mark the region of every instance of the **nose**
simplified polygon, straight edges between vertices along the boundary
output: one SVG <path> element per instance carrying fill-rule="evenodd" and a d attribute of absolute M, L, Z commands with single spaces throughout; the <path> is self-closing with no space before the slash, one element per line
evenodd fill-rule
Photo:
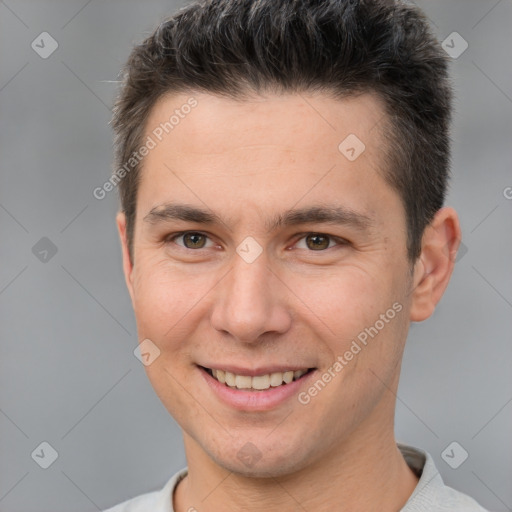
<path fill-rule="evenodd" d="M 264 334 L 272 335 L 283 334 L 290 328 L 292 319 L 286 299 L 286 288 L 276 275 L 270 270 L 266 256 L 263 252 L 254 262 L 248 263 L 236 254 L 234 258 L 232 269 L 216 288 L 216 294 L 211 319 L 211 324 L 216 330 L 229 335 L 234 339 L 240 342 L 251 344 L 261 341 Z"/>

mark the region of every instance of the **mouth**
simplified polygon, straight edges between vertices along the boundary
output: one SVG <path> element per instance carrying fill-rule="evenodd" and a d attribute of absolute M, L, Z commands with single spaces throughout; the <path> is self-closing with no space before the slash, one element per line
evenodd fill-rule
<path fill-rule="evenodd" d="M 282 372 L 276 372 L 252 376 L 242 375 L 235 374 L 226 370 L 207 368 L 200 365 L 200 368 L 221 384 L 228 388 L 235 390 L 251 392 L 260 391 L 265 391 L 274 388 L 284 387 L 293 382 L 302 379 L 308 374 L 315 370 L 315 368 L 304 368 L 293 370 L 289 370 Z"/>

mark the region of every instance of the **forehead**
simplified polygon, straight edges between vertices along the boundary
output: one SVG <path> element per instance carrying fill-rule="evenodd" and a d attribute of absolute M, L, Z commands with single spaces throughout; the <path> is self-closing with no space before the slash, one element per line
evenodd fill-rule
<path fill-rule="evenodd" d="M 392 192 L 381 176 L 385 161 L 386 147 L 382 133 L 386 117 L 382 103 L 375 95 L 367 94 L 337 100 L 324 94 L 299 94 L 256 96 L 239 101 L 207 94 L 187 93 L 163 97 L 154 106 L 146 124 L 145 139 L 151 138 L 155 147 L 144 157 L 138 204 L 147 212 L 159 204 L 185 197 L 186 202 L 198 204 L 207 201 L 220 207 L 253 206 L 260 212 L 271 209 L 278 213 L 278 207 L 284 200 L 289 208 L 303 197 L 314 203 L 343 201 L 343 206 L 353 210 L 375 210 L 368 195 L 375 201 Z"/>
<path fill-rule="evenodd" d="M 277 149 L 299 152 L 318 152 L 328 146 L 331 154 L 338 156 L 338 144 L 350 135 L 356 135 L 365 144 L 367 157 L 378 147 L 381 151 L 381 127 L 387 118 L 382 101 L 376 94 L 367 93 L 339 99 L 320 93 L 312 94 L 301 93 L 259 96 L 255 95 L 240 100 L 200 93 L 180 94 L 163 96 L 154 104 L 146 125 L 146 135 L 151 135 L 163 144 L 173 144 L 176 149 L 197 155 L 218 153 L 265 144 Z"/>

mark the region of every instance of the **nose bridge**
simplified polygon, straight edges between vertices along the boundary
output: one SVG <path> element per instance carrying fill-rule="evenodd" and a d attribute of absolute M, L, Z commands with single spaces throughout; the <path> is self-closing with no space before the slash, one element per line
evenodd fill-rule
<path fill-rule="evenodd" d="M 212 315 L 212 325 L 217 330 L 229 333 L 236 339 L 246 342 L 256 341 L 265 332 L 283 332 L 290 326 L 290 318 L 284 305 L 280 300 L 275 278 L 268 268 L 268 261 L 264 253 L 250 263 L 237 254 L 233 259 L 232 268 L 219 288 Z"/>

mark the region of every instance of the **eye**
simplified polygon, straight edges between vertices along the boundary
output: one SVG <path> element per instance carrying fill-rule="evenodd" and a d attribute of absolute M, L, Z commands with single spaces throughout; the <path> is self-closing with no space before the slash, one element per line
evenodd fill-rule
<path fill-rule="evenodd" d="M 310 251 L 321 252 L 336 246 L 348 245 L 349 241 L 323 233 L 308 233 L 296 242 L 295 247 L 301 249 L 306 249 Z M 209 248 L 213 246 L 214 244 L 205 233 L 189 231 L 169 235 L 165 240 L 166 243 L 173 243 L 185 249 L 194 250 Z"/>
<path fill-rule="evenodd" d="M 178 233 L 167 237 L 166 242 L 172 242 L 186 249 L 202 249 L 207 247 L 206 243 L 209 238 L 205 234 L 198 232 L 189 232 Z M 175 242 L 181 239 L 182 243 Z M 210 240 L 211 244 L 210 247 L 214 244 Z"/>
<path fill-rule="evenodd" d="M 325 234 L 321 233 L 310 233 L 303 237 L 302 237 L 296 245 L 296 247 L 303 249 L 307 249 L 318 252 L 331 248 L 336 245 L 347 245 L 348 242 L 340 238 Z M 300 243 L 304 242 L 301 248 Z"/>

